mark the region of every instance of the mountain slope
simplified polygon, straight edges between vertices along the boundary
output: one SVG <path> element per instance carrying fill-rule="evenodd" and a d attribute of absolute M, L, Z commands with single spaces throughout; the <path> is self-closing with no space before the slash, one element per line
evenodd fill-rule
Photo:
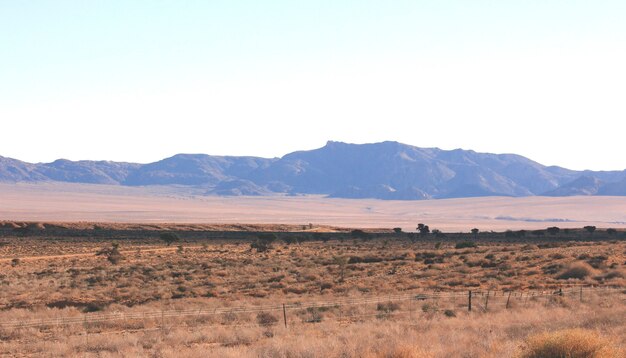
<path fill-rule="evenodd" d="M 557 196 L 580 195 L 626 195 L 626 171 L 575 171 L 553 166 L 545 166 L 519 155 L 479 153 L 469 150 L 443 150 L 436 148 L 421 148 L 394 142 L 385 142 L 360 145 L 329 141 L 324 147 L 313 150 L 293 152 L 282 157 L 270 159 L 254 157 L 214 156 L 202 154 L 180 154 L 149 164 L 120 163 L 104 161 L 76 161 L 60 160 L 50 163 L 31 164 L 0 156 L 0 181 L 13 182 L 59 181 L 64 182 L 134 186 L 153 185 L 175 185 L 199 188 L 208 195 L 240 195 L 319 194 L 345 198 L 368 198 L 410 200 L 483 196 L 521 196 L 544 195 Z"/>
<path fill-rule="evenodd" d="M 129 173 L 121 183 L 125 185 L 169 185 L 173 184 L 182 185 L 216 185 L 223 181 L 244 178 L 252 171 L 266 167 L 273 160 L 253 157 L 233 157 L 211 156 L 203 154 L 179 154 L 172 157 L 156 162 L 144 165 Z"/>
<path fill-rule="evenodd" d="M 584 175 L 573 181 L 562 186 L 558 188 L 547 192 L 542 195 L 549 196 L 563 196 L 586 195 L 596 195 L 604 183 L 604 182 L 596 177 Z"/>

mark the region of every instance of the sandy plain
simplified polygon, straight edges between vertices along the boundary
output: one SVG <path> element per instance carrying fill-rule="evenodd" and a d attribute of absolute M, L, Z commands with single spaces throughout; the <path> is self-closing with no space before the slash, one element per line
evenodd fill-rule
<path fill-rule="evenodd" d="M 475 226 L 482 230 L 537 229 L 553 226 L 579 228 L 585 225 L 594 225 L 601 227 L 626 228 L 626 197 L 579 196 L 575 197 L 527 197 L 523 198 L 493 197 L 417 201 L 396 201 L 365 199 L 340 199 L 314 196 L 230 197 L 203 196 L 201 191 L 191 192 L 186 188 L 166 187 L 127 187 L 100 185 L 45 183 L 31 184 L 27 183 L 9 184 L 0 184 L 0 220 L 57 221 L 135 222 L 208 223 L 257 223 L 330 225 L 348 227 L 398 227 L 413 231 L 418 222 L 427 223 L 430 227 L 449 232 L 468 231 Z"/>

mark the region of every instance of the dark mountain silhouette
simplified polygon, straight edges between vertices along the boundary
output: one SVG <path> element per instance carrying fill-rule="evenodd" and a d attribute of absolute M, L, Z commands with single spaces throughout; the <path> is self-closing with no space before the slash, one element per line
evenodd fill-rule
<path fill-rule="evenodd" d="M 545 166 L 519 155 L 479 153 L 469 150 L 443 150 L 436 148 L 421 148 L 394 142 L 387 142 L 358 145 L 332 141 L 320 149 L 294 152 L 279 158 L 213 156 L 202 154 L 181 154 L 149 164 L 120 163 L 103 161 L 76 161 L 60 160 L 50 163 L 30 164 L 13 159 L 0 157 L 0 182 L 29 182 L 52 181 L 133 186 L 158 185 L 174 185 L 200 188 L 209 195 L 234 195 L 319 194 L 343 198 L 368 198 L 410 200 L 486 196 L 522 196 L 543 195 L 558 196 L 581 195 L 626 195 L 626 171 L 575 171 L 553 166 Z"/>

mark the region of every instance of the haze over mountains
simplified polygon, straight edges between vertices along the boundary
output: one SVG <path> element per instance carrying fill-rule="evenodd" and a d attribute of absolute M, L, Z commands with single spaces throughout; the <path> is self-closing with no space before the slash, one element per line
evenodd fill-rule
<path fill-rule="evenodd" d="M 131 186 L 173 185 L 199 189 L 207 195 L 284 195 L 319 194 L 342 198 L 370 198 L 408 200 L 489 196 L 517 196 L 626 195 L 626 171 L 576 171 L 554 166 L 545 166 L 519 155 L 478 153 L 470 150 L 443 150 L 435 148 L 421 148 L 394 142 L 386 142 L 358 145 L 331 141 L 320 149 L 294 152 L 279 158 L 216 156 L 201 154 L 179 154 L 154 163 L 142 164 L 101 161 L 70 161 L 61 159 L 50 163 L 32 164 L 9 158 L 0 157 L 0 182 L 46 182 L 50 181 Z"/>

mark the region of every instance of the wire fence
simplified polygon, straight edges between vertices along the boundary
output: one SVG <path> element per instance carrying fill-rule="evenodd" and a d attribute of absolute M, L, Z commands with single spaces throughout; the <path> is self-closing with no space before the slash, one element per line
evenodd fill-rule
<path fill-rule="evenodd" d="M 459 311 L 485 311 L 508 309 L 514 306 L 544 299 L 553 299 L 559 297 L 570 297 L 581 301 L 592 296 L 617 294 L 626 300 L 626 288 L 619 287 L 567 286 L 569 287 L 547 290 L 504 291 L 478 290 L 447 292 L 424 292 L 317 301 L 251 306 L 205 308 L 181 310 L 158 310 L 138 312 L 98 313 L 89 313 L 49 318 L 14 320 L 0 323 L 0 329 L 38 328 L 43 329 L 82 325 L 86 328 L 109 323 L 123 322 L 127 325 L 130 321 L 143 322 L 138 330 L 152 330 L 176 327 L 171 319 L 195 319 L 203 322 L 185 322 L 184 327 L 206 325 L 235 327 L 246 326 L 264 326 L 282 324 L 286 327 L 295 323 L 315 323 L 332 320 L 347 322 L 373 317 L 388 319 L 401 314 L 414 314 L 420 311 L 424 313 L 446 311 L 451 315 Z M 145 327 L 148 322 L 152 322 L 153 327 Z"/>

